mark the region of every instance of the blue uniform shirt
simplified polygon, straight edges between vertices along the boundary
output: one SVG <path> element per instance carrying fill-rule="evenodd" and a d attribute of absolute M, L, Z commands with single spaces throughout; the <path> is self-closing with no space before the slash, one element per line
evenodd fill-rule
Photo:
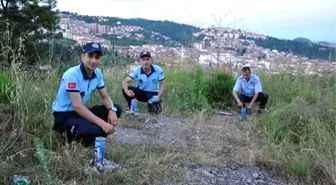
<path fill-rule="evenodd" d="M 136 67 L 133 72 L 132 71 L 129 75 L 132 79 L 136 79 L 136 84 L 137 88 L 141 89 L 145 91 L 152 92 L 158 92 L 159 90 L 159 82 L 165 79 L 164 73 L 162 69 L 162 68 L 157 65 L 151 65 L 151 72 L 150 74 L 146 74 L 142 68 L 141 66 Z"/>
<path fill-rule="evenodd" d="M 95 69 L 90 79 L 86 74 L 83 63 L 82 64 L 69 68 L 63 75 L 60 82 L 60 86 L 55 100 L 52 106 L 52 112 L 61 112 L 72 111 L 74 110 L 72 106 L 71 98 L 68 92 L 78 92 L 81 96 L 82 104 L 85 105 L 96 89 L 100 89 L 105 87 L 102 73 L 100 69 Z"/>
<path fill-rule="evenodd" d="M 251 79 L 247 82 L 243 76 L 240 76 L 237 80 L 233 89 L 233 90 L 249 97 L 251 97 L 256 93 L 262 92 L 262 87 L 260 79 L 257 75 L 251 74 L 250 78 Z"/>

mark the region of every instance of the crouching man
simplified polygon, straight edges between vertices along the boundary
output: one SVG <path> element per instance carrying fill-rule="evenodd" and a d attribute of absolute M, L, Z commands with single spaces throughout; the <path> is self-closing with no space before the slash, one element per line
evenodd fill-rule
<path fill-rule="evenodd" d="M 240 108 L 245 106 L 244 102 L 249 102 L 249 106 L 247 108 L 248 110 L 252 108 L 253 104 L 256 102 L 260 102 L 258 112 L 260 112 L 264 111 L 268 100 L 268 94 L 264 92 L 263 93 L 261 81 L 259 77 L 257 75 L 251 74 L 251 69 L 248 67 L 243 67 L 242 70 L 242 74 L 237 80 L 233 89 L 233 95 L 237 104 Z"/>
<path fill-rule="evenodd" d="M 79 141 L 86 147 L 93 146 L 96 137 L 106 137 L 110 134 L 113 134 L 118 124 L 118 119 L 121 115 L 122 111 L 121 107 L 113 102 L 109 96 L 105 87 L 102 71 L 98 67 L 101 60 L 102 50 L 100 45 L 96 43 L 87 43 L 84 47 L 83 53 L 81 55 L 81 64 L 70 68 L 62 75 L 58 92 L 52 106 L 52 113 L 54 117 L 54 125 L 53 129 L 62 134 L 66 132 L 68 142 Z M 103 105 L 98 105 L 88 108 L 84 105 L 96 90 L 97 89 L 103 101 Z M 106 159 L 107 164 L 110 163 Z"/>
<path fill-rule="evenodd" d="M 122 92 L 128 104 L 129 109 L 130 108 L 132 99 L 135 98 L 139 101 L 143 102 L 147 102 L 148 108 L 148 112 L 158 114 L 162 112 L 162 107 L 160 98 L 163 94 L 165 89 L 165 77 L 162 68 L 157 65 L 152 64 L 152 60 L 151 55 L 148 51 L 144 51 L 140 53 L 139 62 L 141 65 L 135 68 L 122 82 L 122 86 L 123 88 Z M 127 84 L 134 79 L 136 80 L 136 87 L 130 86 Z M 148 100 L 153 100 L 153 103 L 149 103 Z"/>

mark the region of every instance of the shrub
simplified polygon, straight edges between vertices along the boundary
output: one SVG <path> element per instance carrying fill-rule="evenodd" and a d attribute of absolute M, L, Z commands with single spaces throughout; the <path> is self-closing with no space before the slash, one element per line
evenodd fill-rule
<path fill-rule="evenodd" d="M 208 102 L 207 98 L 204 93 L 206 89 L 206 80 L 204 71 L 201 67 L 197 66 L 196 67 L 187 71 L 178 71 L 167 68 L 165 71 L 166 79 L 170 79 L 167 82 L 165 101 L 168 105 L 174 109 L 177 109 L 184 112 L 193 112 L 197 110 L 201 111 L 204 110 L 210 110 L 211 108 Z"/>
<path fill-rule="evenodd" d="M 232 91 L 235 81 L 232 75 L 221 71 L 217 71 L 206 74 L 202 67 L 196 66 L 188 70 L 178 71 L 169 69 L 165 69 L 166 79 L 170 79 L 167 82 L 167 91 L 165 94 L 170 96 L 165 96 L 165 102 L 169 102 L 171 107 L 175 107 L 182 111 L 190 112 L 199 111 L 205 111 L 206 114 L 210 113 L 210 110 L 214 107 L 223 108 L 232 105 L 233 98 L 232 97 Z"/>
<path fill-rule="evenodd" d="M 215 71 L 208 77 L 205 83 L 206 83 L 206 87 L 204 91 L 205 96 L 210 104 L 215 107 L 224 108 L 232 105 L 232 90 L 234 86 L 235 82 L 233 76 L 227 73 L 219 71 Z"/>

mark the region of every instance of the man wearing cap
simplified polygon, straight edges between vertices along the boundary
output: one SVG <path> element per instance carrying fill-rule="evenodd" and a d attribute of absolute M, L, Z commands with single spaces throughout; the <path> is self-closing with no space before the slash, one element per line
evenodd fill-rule
<path fill-rule="evenodd" d="M 122 82 L 123 90 L 122 91 L 125 98 L 130 108 L 132 99 L 135 98 L 139 101 L 143 102 L 147 102 L 149 112 L 152 113 L 158 114 L 162 112 L 162 109 L 160 97 L 163 95 L 165 88 L 165 78 L 163 70 L 160 66 L 152 64 L 152 58 L 150 52 L 146 51 L 141 51 L 139 59 L 140 66 L 136 67 Z M 127 85 L 129 82 L 134 79 L 136 80 L 136 87 Z M 153 103 L 149 102 L 149 100 L 153 100 Z"/>
<path fill-rule="evenodd" d="M 62 75 L 58 92 L 52 106 L 52 113 L 54 117 L 54 125 L 53 129 L 62 134 L 66 131 L 68 142 L 81 140 L 82 143 L 85 147 L 92 146 L 97 136 L 105 137 L 115 132 L 115 128 L 118 123 L 118 119 L 121 115 L 122 111 L 121 107 L 113 102 L 107 92 L 104 81 L 102 72 L 98 67 L 103 53 L 100 44 L 92 42 L 86 44 L 81 55 L 81 64 L 70 68 Z M 97 89 L 103 101 L 103 105 L 96 105 L 91 108 L 87 108 L 85 104 Z"/>

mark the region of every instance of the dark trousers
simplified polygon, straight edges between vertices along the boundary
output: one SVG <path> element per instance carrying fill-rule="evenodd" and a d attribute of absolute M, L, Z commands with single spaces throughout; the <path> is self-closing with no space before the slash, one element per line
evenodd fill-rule
<path fill-rule="evenodd" d="M 124 90 L 122 90 L 122 92 L 128 104 L 128 108 L 129 106 L 130 108 L 132 99 L 135 98 L 139 101 L 142 102 L 147 102 L 148 110 L 148 112 L 158 114 L 162 112 L 162 110 L 161 99 L 159 102 L 155 102 L 151 104 L 148 103 L 148 102 L 153 96 L 158 95 L 158 92 L 150 92 L 142 90 L 138 88 L 132 86 L 128 86 L 128 89 L 133 91 L 135 95 L 133 96 L 135 97 L 130 97 L 126 94 Z"/>
<path fill-rule="evenodd" d="M 89 121 L 80 116 L 79 114 L 74 111 L 67 112 L 54 112 L 54 128 L 52 128 L 62 134 L 66 132 L 67 139 L 69 143 L 73 141 L 82 141 L 83 146 L 87 147 L 92 146 L 94 142 L 96 137 L 106 137 L 107 135 L 101 128 L 101 127 L 96 124 Z M 97 105 L 88 109 L 97 116 L 107 122 L 108 120 L 108 115 L 110 110 L 106 109 L 105 105 Z M 116 113 L 118 118 L 120 118 L 122 112 L 122 108 L 117 104 L 113 104 L 117 109 Z"/>
<path fill-rule="evenodd" d="M 264 109 L 268 101 L 268 94 L 264 92 L 260 92 L 262 93 L 259 93 L 257 98 L 256 101 L 256 102 L 260 102 L 259 107 L 260 109 Z M 239 98 L 245 108 L 245 104 L 243 103 L 250 102 L 251 102 L 253 98 L 253 96 L 251 97 L 245 96 L 247 95 L 239 94 Z"/>

